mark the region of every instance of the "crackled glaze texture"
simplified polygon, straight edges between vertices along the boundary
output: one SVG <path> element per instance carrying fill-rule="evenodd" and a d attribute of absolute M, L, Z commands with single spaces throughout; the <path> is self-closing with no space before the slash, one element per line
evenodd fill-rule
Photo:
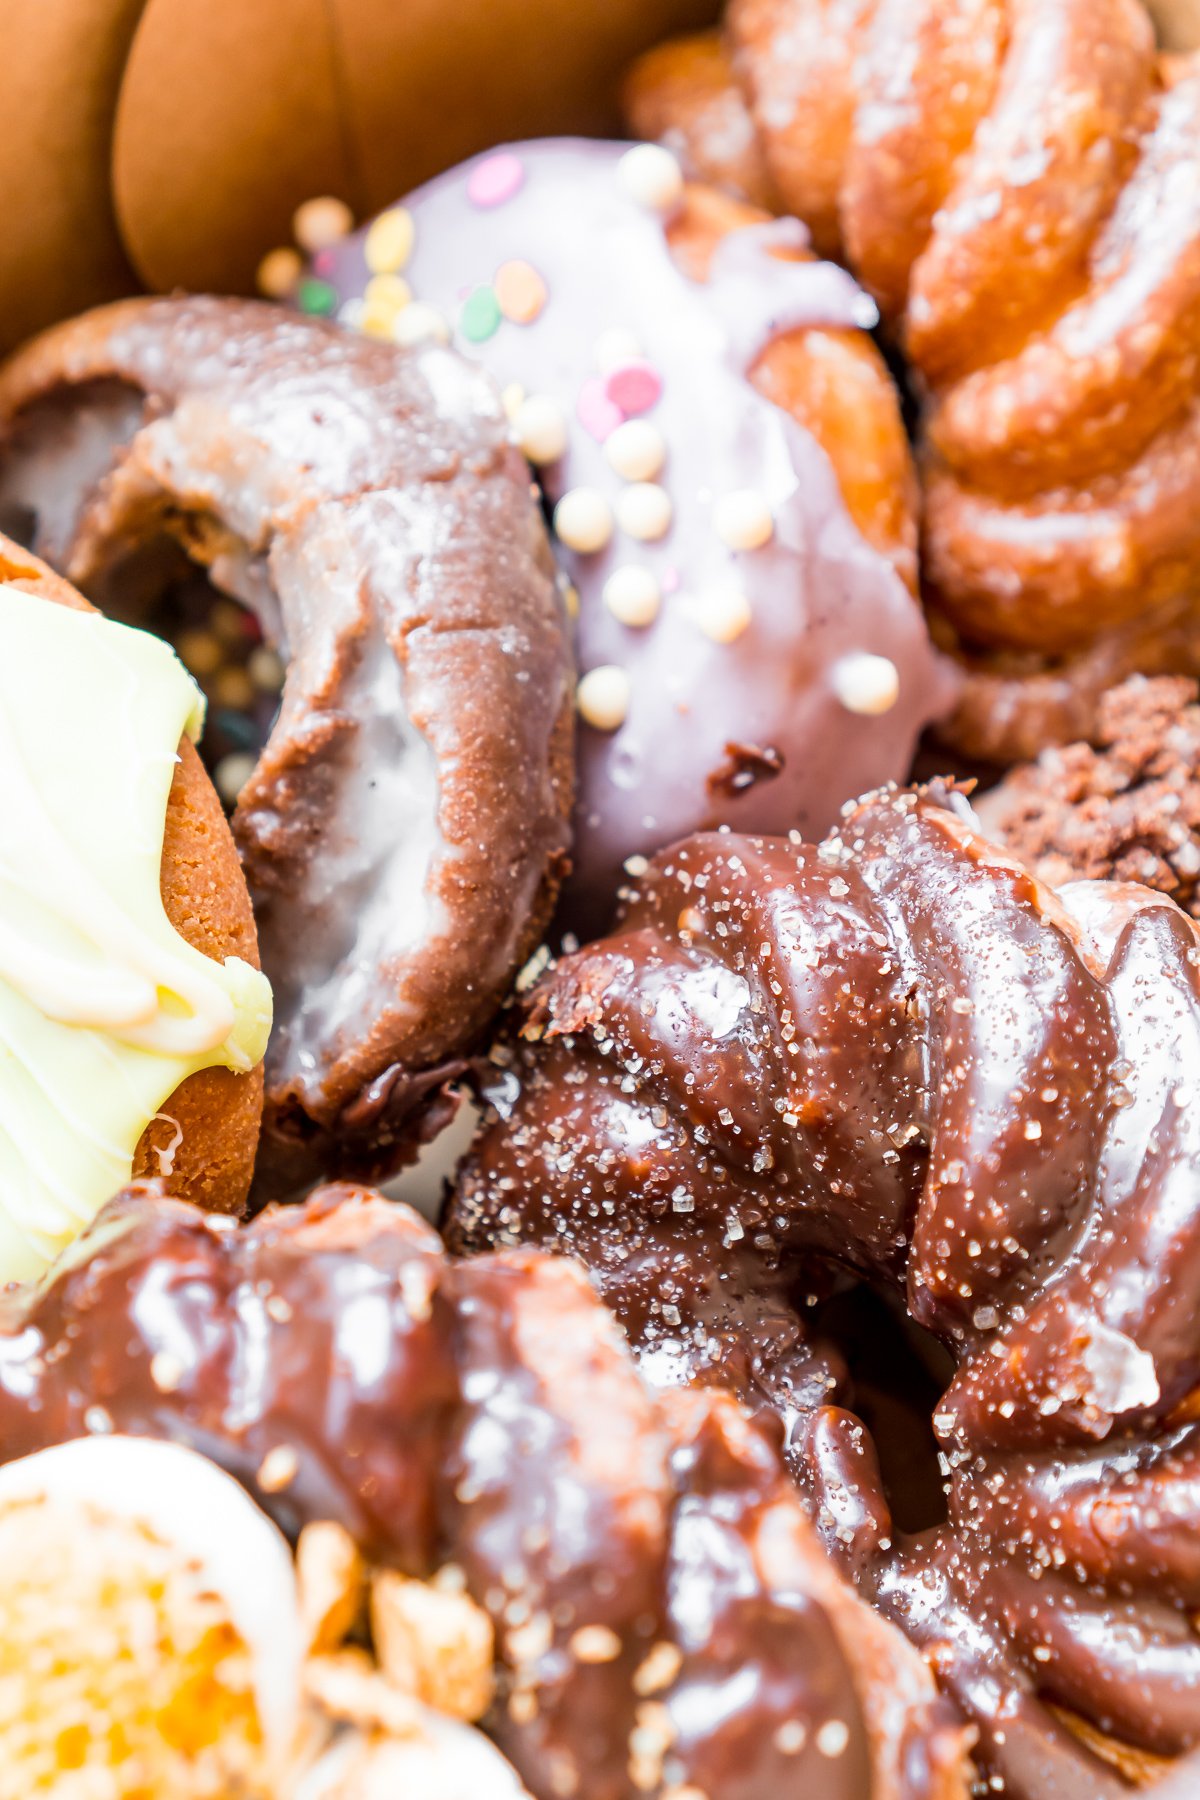
<path fill-rule="evenodd" d="M 699 1790 L 716 1800 L 965 1800 L 961 1736 L 923 1664 L 897 1632 L 863 1606 L 833 1568 L 791 1491 L 775 1443 L 724 1394 L 657 1396 L 640 1379 L 621 1335 L 578 1268 L 522 1251 L 454 1263 L 417 1215 L 358 1189 L 327 1188 L 302 1207 L 269 1212 L 244 1231 L 217 1229 L 203 1214 L 142 1188 L 113 1203 L 38 1298 L 0 1310 L 0 1456 L 8 1459 L 86 1432 L 118 1431 L 181 1441 L 223 1464 L 289 1532 L 311 1519 L 339 1519 L 372 1554 L 425 1577 L 452 1561 L 496 1622 L 500 1696 L 487 1724 L 538 1800 L 618 1800 Z"/>
<path fill-rule="evenodd" d="M 1053 893 L 983 837 L 964 799 L 944 789 L 870 796 L 819 846 L 716 834 L 688 840 L 654 861 L 612 936 L 558 963 L 531 996 L 518 1040 L 498 1050 L 489 1089 L 493 1107 L 450 1212 L 452 1244 L 544 1245 L 583 1256 L 638 1347 L 644 1370 L 660 1383 L 722 1382 L 782 1418 L 790 1463 L 830 1548 L 876 1604 L 920 1645 L 980 1733 L 980 1760 L 1021 1800 L 1124 1793 L 1108 1758 L 1150 1767 L 1200 1741 L 1200 1640 L 1190 1620 L 1200 1600 L 1200 1428 L 1194 1422 L 1200 1354 L 1200 943 L 1193 923 L 1163 896 L 1123 884 L 1079 883 Z M 911 1539 L 895 1531 L 869 1436 L 838 1403 L 838 1372 L 807 1327 L 805 1298 L 832 1262 L 903 1296 L 912 1319 L 950 1348 L 957 1367 L 932 1416 L 948 1484 L 948 1522 Z"/>

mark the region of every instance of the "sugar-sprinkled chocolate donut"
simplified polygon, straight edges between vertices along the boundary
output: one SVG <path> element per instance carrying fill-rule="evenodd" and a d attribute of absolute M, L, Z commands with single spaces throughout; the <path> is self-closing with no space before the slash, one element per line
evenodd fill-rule
<path fill-rule="evenodd" d="M 964 1800 L 963 1738 L 919 1657 L 838 1577 L 792 1494 L 774 1442 L 724 1394 L 656 1396 L 641 1382 L 620 1333 L 578 1269 L 532 1252 L 452 1262 L 415 1214 L 358 1190 L 327 1188 L 303 1206 L 269 1211 L 244 1231 L 218 1231 L 197 1211 L 142 1188 L 114 1201 L 68 1267 L 32 1302 L 0 1312 L 0 1457 L 8 1459 L 89 1431 L 159 1436 L 198 1448 L 239 1477 L 286 1529 L 336 1518 L 374 1555 L 421 1576 L 453 1561 L 496 1624 L 499 1696 L 487 1724 L 539 1800 L 664 1800 L 700 1793 L 722 1800 Z"/>
<path fill-rule="evenodd" d="M 563 140 L 504 147 L 440 177 L 357 234 L 320 251 L 296 297 L 374 335 L 450 338 L 503 383 L 516 437 L 538 469 L 562 561 L 578 593 L 580 784 L 574 847 L 576 916 L 596 924 L 610 908 L 623 863 L 695 828 L 727 821 L 746 829 L 826 829 L 842 800 L 883 779 L 906 776 L 917 732 L 953 698 L 909 588 L 915 577 L 914 485 L 892 383 L 862 327 L 875 319 L 872 303 L 841 273 L 810 258 L 803 230 L 682 180 L 675 160 L 660 147 Z"/>
<path fill-rule="evenodd" d="M 287 677 L 279 716 L 232 820 L 256 906 L 265 965 L 276 990 L 276 1025 L 268 1057 L 265 1159 L 275 1182 L 305 1173 L 312 1159 L 389 1158 L 392 1140 L 438 1070 L 479 1032 L 538 935 L 552 901 L 566 847 L 570 799 L 571 659 L 545 536 L 496 393 L 485 375 L 434 343 L 407 354 L 262 303 L 199 298 L 125 302 L 51 330 L 0 371 L 0 507 L 24 514 L 36 547 L 109 611 L 128 612 L 154 595 L 187 552 L 219 588 L 254 609 L 287 655 Z"/>
<path fill-rule="evenodd" d="M 856 805 L 821 846 L 727 835 L 697 836 L 652 863 L 613 935 L 560 962 L 529 998 L 520 1039 L 500 1050 L 490 1087 L 494 1107 L 450 1211 L 451 1242 L 463 1248 L 542 1245 L 583 1256 L 658 1380 L 724 1382 L 783 1418 L 789 1459 L 830 1547 L 877 1605 L 911 1634 L 980 1732 L 980 1760 L 1013 1800 L 1090 1800 L 1127 1791 L 1111 1765 L 1145 1771 L 1200 1742 L 1200 1446 L 1200 932 L 1167 898 L 1137 886 L 1080 882 L 1055 893 L 985 839 L 959 794 L 885 791 Z M 895 1529 L 870 1440 L 815 1364 L 805 1308 L 814 1265 L 841 1265 L 904 1297 L 911 1317 L 949 1348 L 958 1366 L 932 1415 L 947 1484 L 948 1522 L 908 1538 Z"/>

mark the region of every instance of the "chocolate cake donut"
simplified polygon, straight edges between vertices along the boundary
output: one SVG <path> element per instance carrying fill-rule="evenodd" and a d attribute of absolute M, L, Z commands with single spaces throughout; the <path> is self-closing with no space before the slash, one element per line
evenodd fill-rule
<path fill-rule="evenodd" d="M 581 1256 L 638 1347 L 643 1370 L 660 1382 L 723 1383 L 782 1419 L 789 1461 L 827 1544 L 874 1603 L 911 1635 L 976 1727 L 981 1765 L 1013 1800 L 1117 1795 L 1127 1790 L 1113 1766 L 1143 1773 L 1200 1742 L 1198 1387 L 1200 1380 L 1200 934 L 1170 900 L 1138 886 L 1084 882 L 1054 892 L 983 837 L 962 795 L 949 788 L 868 796 L 821 845 L 728 835 L 698 836 L 662 853 L 639 883 L 613 935 L 558 963 L 528 998 L 519 1038 L 498 1048 L 488 1086 L 493 1109 L 449 1211 L 450 1242 L 461 1249 L 539 1245 Z M 833 1266 L 903 1298 L 909 1317 L 950 1351 L 955 1367 L 931 1417 L 947 1488 L 947 1521 L 913 1537 L 896 1531 L 869 1436 L 840 1402 L 836 1375 L 809 1331 L 810 1301 Z"/>
<path fill-rule="evenodd" d="M 949 738 L 964 754 L 1007 763 L 1036 754 L 1045 744 L 1090 735 L 1102 692 L 1131 672 L 1196 674 L 1200 580 L 1200 372 L 1195 351 L 1200 305 L 1200 57 L 1160 55 L 1149 12 L 1136 0 L 729 0 L 722 41 L 660 50 L 630 83 L 632 125 L 683 140 L 707 175 L 739 184 L 749 161 L 741 119 L 784 206 L 806 220 L 822 252 L 846 262 L 876 299 L 910 362 L 920 399 L 924 504 L 923 579 L 939 637 L 956 648 L 969 678 Z M 723 54 L 727 86 L 723 109 L 715 99 Z M 686 73 L 703 63 L 704 99 Z"/>
<path fill-rule="evenodd" d="M 490 1729 L 538 1800 L 707 1795 L 713 1800 L 956 1800 L 965 1794 L 962 1736 L 918 1655 L 839 1578 L 795 1500 L 773 1440 L 724 1394 L 655 1395 L 639 1378 L 625 1344 L 581 1272 L 562 1261 L 520 1252 L 453 1263 L 417 1215 L 364 1192 L 337 1187 L 230 1232 L 145 1185 L 114 1201 L 57 1279 L 32 1300 L 0 1310 L 0 1455 L 7 1459 L 86 1433 L 149 1434 L 200 1449 L 238 1477 L 290 1533 L 309 1520 L 339 1520 L 370 1553 L 419 1576 L 452 1561 L 494 1622 L 500 1666 Z"/>
<path fill-rule="evenodd" d="M 275 1191 L 324 1161 L 388 1163 L 412 1110 L 486 1022 L 545 923 L 565 854 L 570 793 L 570 651 L 544 534 L 498 398 L 485 376 L 433 343 L 405 353 L 259 303 L 180 297 L 118 303 L 47 332 L 0 369 L 0 511 L 21 515 L 35 547 L 107 610 L 136 615 L 191 558 L 219 589 L 254 609 L 288 661 L 281 712 L 232 818 L 276 995 L 276 1024 L 268 1057 L 264 1160 Z"/>
<path fill-rule="evenodd" d="M 866 332 L 876 309 L 845 274 L 810 257 L 803 230 L 701 186 L 685 187 L 673 158 L 659 147 L 553 139 L 498 149 L 440 177 L 364 229 L 319 253 L 296 298 L 377 336 L 447 336 L 503 383 L 517 441 L 537 468 L 561 560 L 578 595 L 579 781 L 570 918 L 592 929 L 607 922 L 624 863 L 700 826 L 824 831 L 846 797 L 908 772 L 918 732 L 953 701 L 949 670 L 933 653 L 915 598 L 914 480 L 895 390 Z"/>
<path fill-rule="evenodd" d="M 271 991 L 261 975 L 251 905 L 227 822 L 192 741 L 203 715 L 195 687 L 163 644 L 100 620 L 82 597 L 29 553 L 0 537 L 0 784 L 5 795 L 0 860 L 0 1283 L 36 1276 L 132 1174 L 162 1176 L 170 1192 L 221 1212 L 239 1212 L 250 1188 L 262 1109 L 262 1057 L 271 1018 Z"/>

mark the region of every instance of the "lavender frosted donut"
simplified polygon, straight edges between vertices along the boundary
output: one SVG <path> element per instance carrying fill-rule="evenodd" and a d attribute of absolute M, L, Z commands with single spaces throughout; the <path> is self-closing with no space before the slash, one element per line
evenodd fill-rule
<path fill-rule="evenodd" d="M 504 384 L 515 435 L 539 470 L 562 560 L 579 593 L 580 793 L 576 817 L 575 898 L 593 918 L 616 887 L 622 863 L 702 825 L 819 832 L 849 796 L 907 771 L 918 732 L 951 701 L 951 679 L 931 647 L 916 599 L 912 472 L 892 386 L 863 326 L 874 322 L 874 306 L 842 272 L 810 259 L 800 225 L 766 217 L 707 188 L 685 187 L 670 153 L 656 147 L 553 139 L 496 151 L 435 180 L 364 230 L 320 253 L 298 299 L 369 332 L 408 341 L 448 335 Z"/>

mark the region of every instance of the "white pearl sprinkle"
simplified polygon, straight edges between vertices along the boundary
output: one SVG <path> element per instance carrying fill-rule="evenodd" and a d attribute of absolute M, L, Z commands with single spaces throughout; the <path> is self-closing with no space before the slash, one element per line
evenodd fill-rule
<path fill-rule="evenodd" d="M 619 728 L 627 718 L 630 696 L 630 683 L 628 673 L 619 666 L 610 664 L 597 666 L 582 677 L 577 686 L 577 708 L 584 722 L 598 730 L 612 732 Z"/>
<path fill-rule="evenodd" d="M 621 530 L 639 541 L 650 542 L 663 538 L 671 527 L 673 512 L 671 500 L 665 489 L 655 483 L 635 482 L 621 492 L 616 503 L 617 522 Z"/>
<path fill-rule="evenodd" d="M 598 336 L 593 347 L 593 363 L 598 373 L 607 374 L 620 365 L 640 358 L 642 351 L 640 340 L 631 329 L 623 327 L 609 327 Z"/>
<path fill-rule="evenodd" d="M 659 612 L 661 597 L 659 583 L 650 569 L 634 564 L 628 564 L 615 569 L 604 584 L 603 599 L 609 610 L 618 621 L 627 626 L 637 628 L 644 627 L 653 622 Z"/>
<path fill-rule="evenodd" d="M 563 407 L 551 395 L 533 394 L 523 400 L 516 412 L 514 428 L 517 443 L 529 461 L 539 467 L 554 463 L 565 453 L 568 439 L 568 427 Z"/>
<path fill-rule="evenodd" d="M 613 515 L 607 499 L 596 489 L 581 487 L 567 491 L 558 502 L 553 515 L 554 530 L 561 543 L 582 554 L 596 553 L 607 545 L 613 534 Z"/>
<path fill-rule="evenodd" d="M 653 481 L 662 470 L 666 457 L 666 446 L 661 431 L 649 420 L 631 419 L 616 427 L 604 444 L 604 453 L 610 465 L 623 479 L 633 482 Z"/>
<path fill-rule="evenodd" d="M 843 1754 L 849 1743 L 850 1737 L 849 1727 L 842 1721 L 830 1719 L 819 1728 L 815 1738 L 815 1744 L 820 1754 L 833 1759 Z"/>
<path fill-rule="evenodd" d="M 627 194 L 638 204 L 661 215 L 670 214 L 677 206 L 683 194 L 684 178 L 678 159 L 664 146 L 646 143 L 635 146 L 625 153 L 618 166 L 618 176 Z"/>
<path fill-rule="evenodd" d="M 763 494 L 754 489 L 741 489 L 725 494 L 716 502 L 713 518 L 715 530 L 722 542 L 735 551 L 749 551 L 762 547 L 774 536 L 774 521 L 769 503 Z"/>
<path fill-rule="evenodd" d="M 712 591 L 699 597 L 691 603 L 689 610 L 698 628 L 713 641 L 720 644 L 730 644 L 744 632 L 751 622 L 752 614 L 750 603 L 744 594 L 734 591 Z"/>
<path fill-rule="evenodd" d="M 895 665 L 889 658 L 866 652 L 853 652 L 842 657 L 833 666 L 830 677 L 835 696 L 848 711 L 865 716 L 876 716 L 888 712 L 895 704 L 899 695 L 899 675 Z"/>
<path fill-rule="evenodd" d="M 428 340 L 446 344 L 450 338 L 450 328 L 444 316 L 435 308 L 423 302 L 412 302 L 397 312 L 392 329 L 393 340 L 399 345 L 408 347 Z"/>

